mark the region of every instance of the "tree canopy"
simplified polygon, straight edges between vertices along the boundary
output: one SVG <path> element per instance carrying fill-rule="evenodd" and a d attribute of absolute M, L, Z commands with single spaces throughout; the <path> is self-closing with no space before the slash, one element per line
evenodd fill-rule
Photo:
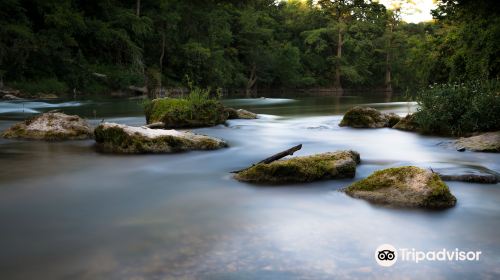
<path fill-rule="evenodd" d="M 392 88 L 401 90 L 423 87 L 431 83 L 473 79 L 490 79 L 498 77 L 500 69 L 500 19 L 495 1 L 440 0 L 434 14 L 436 21 L 416 24 L 403 22 L 395 10 L 390 10 L 375 1 L 358 0 L 282 1 L 264 0 L 244 1 L 112 0 L 101 1 L 93 0 L 6 0 L 0 2 L 0 78 L 8 85 L 29 88 L 46 87 L 61 91 L 77 90 L 88 93 L 101 93 L 134 85 L 141 86 L 148 83 L 166 87 L 176 87 L 185 83 L 186 75 L 197 84 L 214 88 L 255 90 L 269 88 L 337 87 L 357 89 Z"/>

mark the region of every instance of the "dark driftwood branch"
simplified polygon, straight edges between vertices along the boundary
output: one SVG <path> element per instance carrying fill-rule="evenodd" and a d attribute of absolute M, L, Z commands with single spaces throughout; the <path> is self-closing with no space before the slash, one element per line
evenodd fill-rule
<path fill-rule="evenodd" d="M 246 170 L 258 164 L 268 164 L 280 159 L 289 155 L 293 155 L 294 153 L 302 148 L 302 144 L 300 144 L 291 148 L 281 152 L 273 155 L 261 161 L 256 164 L 254 164 L 251 166 L 237 171 L 233 171 L 230 173 L 238 173 Z"/>

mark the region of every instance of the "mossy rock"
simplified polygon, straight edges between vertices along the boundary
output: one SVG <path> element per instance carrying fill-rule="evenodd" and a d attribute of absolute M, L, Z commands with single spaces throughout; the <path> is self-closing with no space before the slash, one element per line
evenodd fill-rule
<path fill-rule="evenodd" d="M 213 126 L 224 123 L 227 119 L 227 114 L 224 109 L 224 107 L 219 101 L 211 99 L 196 101 L 185 99 L 163 98 L 153 100 L 145 106 L 145 110 L 146 120 L 148 124 L 160 122 L 164 123 L 166 128 L 181 128 L 206 127 Z"/>
<path fill-rule="evenodd" d="M 6 138 L 15 139 L 43 140 L 50 141 L 77 140 L 90 139 L 93 135 L 93 131 L 90 125 L 85 120 L 78 116 L 74 115 L 68 115 L 56 112 L 50 112 L 35 116 L 24 121 L 14 125 L 2 133 L 2 136 Z"/>
<path fill-rule="evenodd" d="M 416 122 L 415 117 L 413 114 L 409 114 L 403 118 L 398 122 L 394 125 L 393 124 L 392 128 L 407 131 L 413 131 L 415 132 L 420 131 L 420 127 L 418 123 Z"/>
<path fill-rule="evenodd" d="M 258 115 L 254 113 L 243 109 L 235 109 L 230 107 L 226 107 L 225 110 L 228 116 L 228 119 L 257 119 Z"/>
<path fill-rule="evenodd" d="M 227 147 L 226 142 L 217 138 L 196 134 L 189 132 L 184 132 L 173 130 L 152 129 L 144 127 L 135 127 L 111 123 L 102 123 L 94 130 L 98 150 L 102 152 L 113 153 L 135 154 L 144 153 L 169 153 L 193 150 L 212 150 Z"/>
<path fill-rule="evenodd" d="M 357 164 L 361 161 L 359 155 L 356 151 L 339 151 L 294 158 L 278 160 L 268 164 L 260 163 L 238 173 L 234 176 L 237 180 L 251 183 L 262 184 L 273 184 L 300 183 L 330 179 L 354 178 Z"/>
<path fill-rule="evenodd" d="M 448 187 L 440 178 L 438 174 L 427 170 L 412 166 L 392 168 L 376 171 L 368 177 L 353 184 L 346 188 L 345 192 L 349 195 L 356 198 L 361 198 L 376 204 L 380 204 L 401 207 L 432 208 L 444 208 L 453 207 L 456 203 L 456 199 L 450 192 Z"/>
<path fill-rule="evenodd" d="M 481 152 L 491 152 L 496 153 L 500 152 L 500 130 L 495 132 L 491 132 L 485 133 L 475 136 L 463 138 L 458 139 L 455 143 L 455 145 L 459 151 L 464 149 L 472 151 Z"/>
<path fill-rule="evenodd" d="M 377 128 L 390 127 L 394 123 L 398 122 L 400 117 L 395 114 L 386 114 L 379 111 L 373 108 L 369 107 L 356 106 L 347 111 L 340 123 L 339 126 L 343 127 L 347 126 L 355 128 Z"/>

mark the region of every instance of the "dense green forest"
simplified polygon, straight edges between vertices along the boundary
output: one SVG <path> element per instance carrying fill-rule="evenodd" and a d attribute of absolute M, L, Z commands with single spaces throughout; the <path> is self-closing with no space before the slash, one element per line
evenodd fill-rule
<path fill-rule="evenodd" d="M 500 71 L 500 20 L 496 1 L 440 0 L 434 13 L 435 21 L 416 24 L 405 23 L 401 19 L 404 8 L 390 10 L 375 1 L 359 0 L 280 1 L 266 0 L 226 1 L 196 0 L 187 1 L 169 0 L 107 0 L 103 1 L 91 0 L 2 0 L 0 4 L 0 70 L 1 84 L 29 92 L 51 92 L 60 94 L 75 91 L 83 93 L 100 94 L 129 87 L 148 85 L 150 89 L 179 87 L 186 84 L 186 76 L 198 85 L 225 89 L 229 92 L 284 88 L 288 89 L 303 88 L 395 89 L 399 91 L 424 87 L 432 83 L 436 83 L 497 78 Z"/>

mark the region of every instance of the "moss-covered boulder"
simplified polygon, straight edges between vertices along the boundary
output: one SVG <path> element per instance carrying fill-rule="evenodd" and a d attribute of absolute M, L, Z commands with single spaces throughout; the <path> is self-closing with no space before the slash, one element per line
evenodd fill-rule
<path fill-rule="evenodd" d="M 355 128 L 376 128 L 389 127 L 393 124 L 398 122 L 400 118 L 398 115 L 392 113 L 388 114 L 383 113 L 375 109 L 370 107 L 366 107 L 356 106 L 347 111 L 339 125 L 340 127 L 347 126 Z"/>
<path fill-rule="evenodd" d="M 359 155 L 356 151 L 338 151 L 307 156 L 278 160 L 267 164 L 261 163 L 235 174 L 235 178 L 240 181 L 261 184 L 273 184 L 296 183 L 309 182 L 319 180 L 349 178 L 354 178 L 357 164 L 361 161 Z"/>
<path fill-rule="evenodd" d="M 458 150 L 467 150 L 479 152 L 492 152 L 496 153 L 500 152 L 500 130 L 495 132 L 490 132 L 481 134 L 476 136 L 461 138 L 455 141 L 455 145 Z"/>
<path fill-rule="evenodd" d="M 150 101 L 145 107 L 146 120 L 148 124 L 160 122 L 164 123 L 166 128 L 181 128 L 202 127 L 213 126 L 224 123 L 227 119 L 227 114 L 224 107 L 219 101 L 212 99 L 200 100 L 196 101 L 187 99 L 165 98 L 161 98 Z"/>
<path fill-rule="evenodd" d="M 225 110 L 228 116 L 228 119 L 257 119 L 258 115 L 254 113 L 243 109 L 235 109 L 230 107 L 226 107 Z"/>
<path fill-rule="evenodd" d="M 92 128 L 85 120 L 78 116 L 74 115 L 67 115 L 63 113 L 55 112 L 49 112 L 32 117 L 20 123 L 14 125 L 2 133 L 2 137 L 13 139 L 21 139 L 42 140 L 51 141 L 74 140 L 79 140 L 92 138 Z"/>
<path fill-rule="evenodd" d="M 419 131 L 419 126 L 417 122 L 415 121 L 415 117 L 413 114 L 409 114 L 403 118 L 398 122 L 394 125 L 393 124 L 392 128 L 402 130 L 408 131 L 412 131 L 416 132 Z"/>
<path fill-rule="evenodd" d="M 222 140 L 208 136 L 174 130 L 170 130 L 152 129 L 144 127 L 135 127 L 111 123 L 102 123 L 94 130 L 96 143 L 99 151 L 111 153 L 124 153 L 128 154 L 145 153 L 169 153 L 193 150 L 212 150 L 227 147 L 227 144 Z"/>
<path fill-rule="evenodd" d="M 376 171 L 368 177 L 353 184 L 346 188 L 345 192 L 349 195 L 356 198 L 361 198 L 376 204 L 380 204 L 401 207 L 434 208 L 447 208 L 456 205 L 456 199 L 450 192 L 446 184 L 440 178 L 438 174 L 427 170 L 412 166 L 392 168 Z"/>

